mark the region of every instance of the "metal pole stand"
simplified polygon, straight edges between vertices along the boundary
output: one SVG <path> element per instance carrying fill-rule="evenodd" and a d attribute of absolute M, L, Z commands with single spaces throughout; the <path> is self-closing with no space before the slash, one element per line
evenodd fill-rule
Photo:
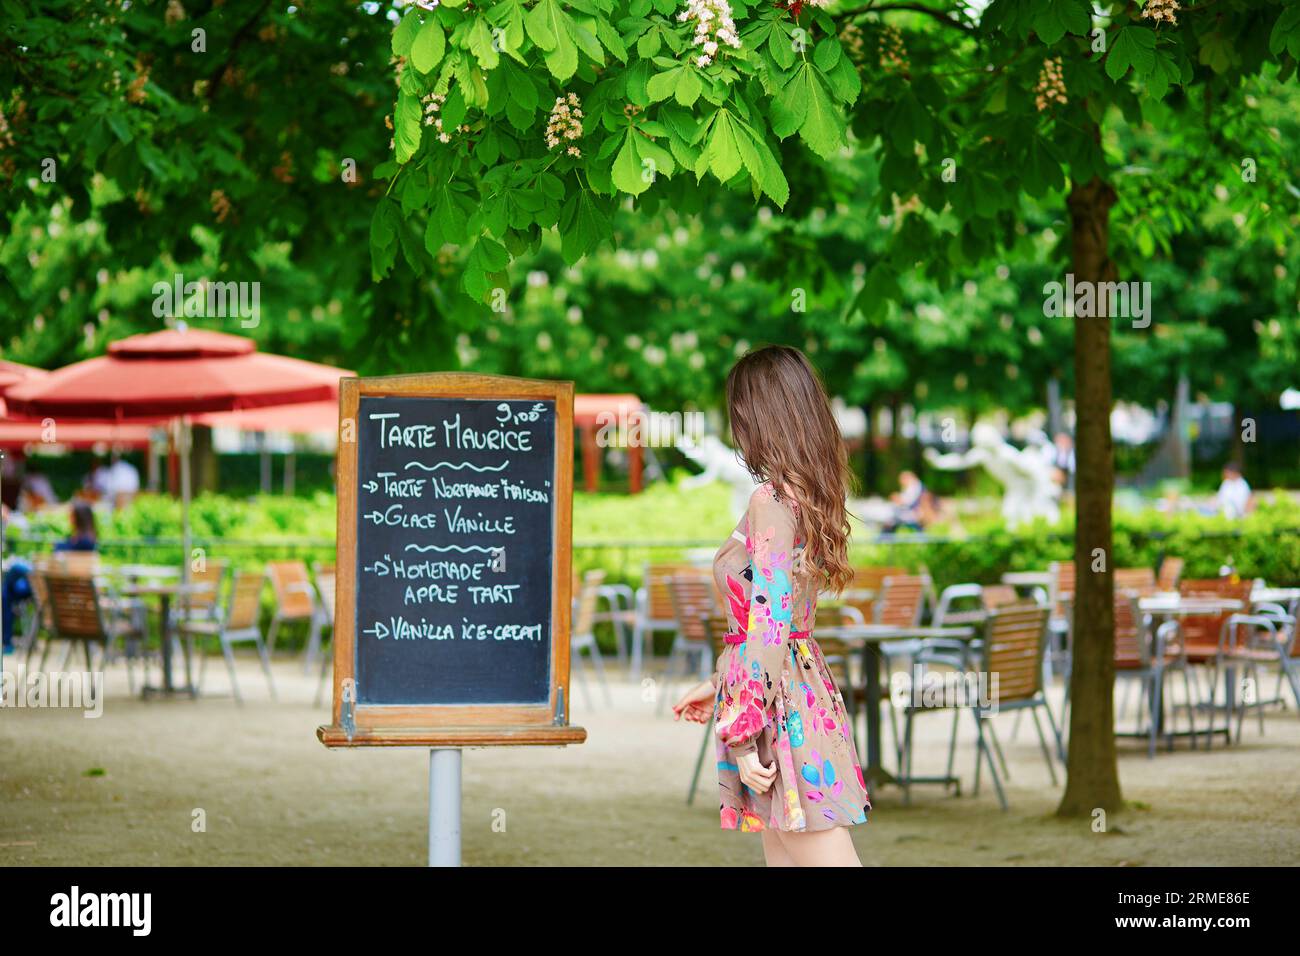
<path fill-rule="evenodd" d="M 459 748 L 432 748 L 430 752 L 429 791 L 429 867 L 461 867 L 461 786 L 462 752 Z"/>

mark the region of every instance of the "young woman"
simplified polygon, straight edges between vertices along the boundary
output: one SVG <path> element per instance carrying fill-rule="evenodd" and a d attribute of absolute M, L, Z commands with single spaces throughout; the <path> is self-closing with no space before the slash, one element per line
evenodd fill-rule
<path fill-rule="evenodd" d="M 843 701 L 812 634 L 818 593 L 841 591 L 852 577 L 848 559 L 847 473 L 844 446 L 824 389 L 803 353 L 791 347 L 766 347 L 745 355 L 730 371 L 725 389 L 733 438 L 748 470 L 763 483 L 753 494 L 746 514 L 714 558 L 714 580 L 727 605 L 728 633 L 712 679 L 689 690 L 674 707 L 675 717 L 701 723 L 716 720 L 722 828 L 761 833 L 768 866 L 861 865 L 846 828 L 865 821 L 870 805 Z"/>

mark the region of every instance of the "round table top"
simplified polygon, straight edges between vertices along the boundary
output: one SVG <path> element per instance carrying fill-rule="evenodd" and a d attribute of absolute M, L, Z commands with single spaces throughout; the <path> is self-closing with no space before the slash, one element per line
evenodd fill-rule
<path fill-rule="evenodd" d="M 1262 587 L 1253 590 L 1251 596 L 1252 603 L 1275 603 L 1284 605 L 1300 597 L 1300 588 L 1270 587 Z"/>
<path fill-rule="evenodd" d="M 146 577 L 155 578 L 173 578 L 180 577 L 182 571 L 178 566 L 146 564 L 121 564 L 112 569 L 124 577 L 142 578 Z"/>
<path fill-rule="evenodd" d="M 1052 582 L 1052 574 L 1048 571 L 1026 571 L 1022 572 L 1006 572 L 1001 577 L 1001 583 L 1016 586 L 1050 586 Z"/>
<path fill-rule="evenodd" d="M 1157 594 L 1139 599 L 1139 606 L 1142 611 L 1156 614 L 1174 616 L 1189 616 L 1224 613 L 1241 610 L 1244 606 L 1241 600 L 1203 596 L 1188 596 L 1172 593 L 1170 594 Z"/>
<path fill-rule="evenodd" d="M 129 596 L 193 595 L 213 591 L 213 585 L 209 582 L 196 582 L 184 583 L 176 580 L 175 582 L 154 582 L 143 584 L 124 585 L 118 589 L 119 593 Z"/>
<path fill-rule="evenodd" d="M 818 636 L 833 637 L 847 641 L 878 642 L 891 640 L 910 639 L 943 638 L 965 640 L 976 637 L 980 630 L 972 626 L 940 626 L 864 624 L 814 628 L 813 635 L 814 639 Z"/>

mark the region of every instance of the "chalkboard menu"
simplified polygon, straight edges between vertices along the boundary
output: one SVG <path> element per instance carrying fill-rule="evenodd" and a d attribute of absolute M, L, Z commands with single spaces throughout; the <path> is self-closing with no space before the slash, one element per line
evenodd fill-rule
<path fill-rule="evenodd" d="M 543 703 L 549 698 L 555 450 L 555 402 L 427 398 L 362 397 L 358 409 L 358 489 L 356 569 L 357 699 L 360 704 Z"/>
<path fill-rule="evenodd" d="M 334 663 L 334 723 L 317 731 L 326 746 L 427 744 L 437 746 L 582 742 L 586 731 L 568 726 L 573 436 L 572 383 L 444 373 L 341 381 L 338 473 L 338 547 Z"/>

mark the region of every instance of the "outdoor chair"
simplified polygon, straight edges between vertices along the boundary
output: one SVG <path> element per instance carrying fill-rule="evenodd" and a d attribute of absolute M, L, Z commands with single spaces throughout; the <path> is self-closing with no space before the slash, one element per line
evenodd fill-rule
<path fill-rule="evenodd" d="M 588 706 L 593 706 L 586 676 L 586 664 L 582 655 L 583 649 L 589 652 L 608 707 L 614 705 L 606 679 L 603 660 L 594 632 L 598 595 L 606 573 L 601 569 L 585 571 L 580 581 L 575 580 L 570 650 L 577 677 Z"/>
<path fill-rule="evenodd" d="M 1156 592 L 1158 588 L 1155 572 L 1149 568 L 1116 568 L 1113 573 L 1114 589 L 1135 593 L 1141 597 L 1146 597 Z"/>
<path fill-rule="evenodd" d="M 1180 639 L 1178 622 L 1166 621 L 1152 632 L 1151 619 L 1140 611 L 1137 593 L 1117 590 L 1114 599 L 1114 664 L 1116 681 L 1124 680 L 1136 682 L 1148 706 L 1138 713 L 1146 715 L 1148 747 L 1148 758 L 1154 758 L 1157 739 L 1165 724 L 1164 709 L 1169 700 L 1165 692 L 1165 676 L 1171 672 L 1182 673 L 1186 698 L 1184 708 L 1187 714 L 1193 747 L 1195 743 L 1195 711 L 1197 706 L 1184 646 Z M 1139 716 L 1137 733 L 1141 733 L 1143 719 Z M 1168 747 L 1172 749 L 1173 738 L 1171 733 L 1168 737 Z"/>
<path fill-rule="evenodd" d="M 1180 637 L 1187 662 L 1194 667 L 1192 674 L 1194 680 L 1209 679 L 1218 655 L 1220 639 L 1233 611 L 1181 616 L 1179 621 Z M 1177 592 L 1186 597 L 1218 598 L 1241 601 L 1243 613 L 1250 608 L 1253 582 L 1225 577 L 1180 580 Z M 1214 696 L 1210 689 L 1203 696 Z"/>
<path fill-rule="evenodd" d="M 1167 555 L 1162 560 L 1159 567 L 1157 582 L 1157 590 L 1164 592 L 1172 592 L 1178 590 L 1181 575 L 1185 564 L 1184 559 L 1180 557 Z"/>
<path fill-rule="evenodd" d="M 664 669 L 656 708 L 657 712 L 662 712 L 678 669 L 684 677 L 690 675 L 692 658 L 696 661 L 695 672 L 702 681 L 712 672 L 717 657 L 710 659 L 710 646 L 704 623 L 705 618 L 720 611 L 711 573 L 703 569 L 695 568 L 674 574 L 667 583 L 676 623 L 676 631 L 670 653 Z"/>
<path fill-rule="evenodd" d="M 1287 619 L 1284 634 L 1279 636 L 1279 645 L 1284 645 L 1280 650 L 1278 659 L 1279 669 L 1274 699 L 1284 706 L 1282 695 L 1282 686 L 1284 681 L 1289 684 L 1298 715 L 1300 712 L 1300 637 L 1296 636 L 1300 628 L 1296 627 L 1299 598 L 1290 602 L 1289 607 L 1283 608 L 1279 605 L 1261 603 L 1254 608 L 1254 613 L 1269 614 L 1275 617 Z"/>
<path fill-rule="evenodd" d="M 853 666 L 859 657 L 860 645 L 842 638 L 822 635 L 823 628 L 863 625 L 863 616 L 858 608 L 847 604 L 818 606 L 815 613 L 813 636 L 843 698 L 850 726 L 857 743 L 857 715 L 859 703 L 865 700 L 866 692 L 865 679 L 853 675 L 862 668 Z"/>
<path fill-rule="evenodd" d="M 244 703 L 237 679 L 233 649 L 234 643 L 253 642 L 256 647 L 272 700 L 277 698 L 270 662 L 269 649 L 263 639 L 260 627 L 261 595 L 264 581 L 262 575 L 249 572 L 236 571 L 231 577 L 225 606 L 214 620 L 188 620 L 181 624 L 180 630 L 187 643 L 187 648 L 204 639 L 214 637 L 218 640 L 228 670 L 233 697 L 240 706 Z M 206 671 L 207 655 L 201 657 L 198 686 L 201 692 Z"/>
<path fill-rule="evenodd" d="M 224 560 L 204 561 L 200 567 L 191 566 L 189 578 L 191 584 L 208 584 L 211 590 L 200 591 L 182 598 L 177 609 L 177 624 L 186 621 L 210 621 L 217 620 L 220 612 L 219 601 L 228 566 Z"/>
<path fill-rule="evenodd" d="M 319 602 L 319 610 L 322 616 L 322 623 L 330 629 L 333 641 L 336 609 L 336 570 L 333 562 L 325 563 L 313 564 L 313 570 Z M 333 653 L 321 650 L 321 667 L 315 699 L 315 703 L 319 705 L 333 661 Z"/>
<path fill-rule="evenodd" d="M 1017 603 L 1019 597 L 1014 586 L 1003 584 L 994 584 L 992 585 L 984 585 L 980 594 L 986 611 L 992 611 L 1005 604 Z"/>
<path fill-rule="evenodd" d="M 273 653 L 281 626 L 287 623 L 308 625 L 308 637 L 304 664 L 304 668 L 309 670 L 320 647 L 322 621 L 315 599 L 315 591 L 310 582 L 306 565 L 300 560 L 269 561 L 266 566 L 266 574 L 270 579 L 275 600 L 275 608 L 266 641 L 268 653 Z"/>
<path fill-rule="evenodd" d="M 1004 606 L 988 614 L 983 623 L 982 647 L 975 676 L 979 677 L 980 693 L 968 700 L 971 689 L 966 657 L 939 650 L 919 652 L 916 662 L 923 679 L 928 668 L 940 667 L 965 675 L 962 699 L 953 702 L 954 714 L 945 778 L 952 778 L 959 718 L 962 710 L 970 710 L 975 720 L 977 744 L 974 794 L 979 792 L 982 765 L 986 763 L 1003 810 L 1009 807 L 993 755 L 996 750 L 1003 776 L 1010 776 L 990 719 L 994 716 L 1009 711 L 1030 710 L 1054 787 L 1058 783 L 1052 752 L 1036 711 L 1044 709 L 1059 754 L 1063 754 L 1062 740 L 1044 694 L 1042 658 L 1046 646 L 1049 609 L 1040 603 L 1028 600 Z M 913 722 L 918 713 L 947 708 L 950 702 L 945 699 L 943 707 L 921 706 L 910 700 L 905 707 L 904 753 L 900 773 L 905 802 L 910 802 L 913 773 Z"/>
<path fill-rule="evenodd" d="M 91 646 L 98 643 L 101 653 L 101 662 L 107 659 L 110 647 L 119 638 L 143 639 L 143 633 L 133 628 L 129 619 L 115 615 L 101 603 L 101 590 L 94 577 L 82 574 L 63 574 L 41 571 L 44 594 L 49 606 L 50 620 L 49 636 L 40 663 L 40 670 L 45 671 L 48 655 L 53 642 L 60 640 L 68 642 L 70 652 L 78 643 L 84 649 L 87 670 L 95 670 Z M 132 665 L 135 655 L 126 653 L 128 681 L 131 692 L 135 692 L 134 669 Z M 66 669 L 69 652 L 60 669 Z"/>
<path fill-rule="evenodd" d="M 720 656 L 725 646 L 725 637 L 729 629 L 729 623 L 725 614 L 715 613 L 703 615 L 702 624 L 709 643 L 710 650 L 715 659 Z M 692 804 L 698 788 L 698 781 L 711 744 L 716 754 L 717 748 L 717 739 L 714 733 L 714 714 L 711 715 L 704 729 L 704 735 L 694 769 L 687 799 L 687 806 Z"/>
<path fill-rule="evenodd" d="M 840 600 L 844 605 L 856 608 L 866 621 L 873 621 L 875 617 L 874 605 L 885 579 L 889 577 L 900 577 L 909 574 L 908 570 L 901 567 L 881 566 L 875 567 L 854 568 L 851 584 L 840 594 Z"/>
<path fill-rule="evenodd" d="M 1254 706 L 1258 716 L 1260 735 L 1264 733 L 1264 708 L 1267 703 L 1280 702 L 1280 693 L 1274 700 L 1265 700 L 1259 692 L 1262 685 L 1260 670 L 1262 666 L 1277 663 L 1292 682 L 1292 691 L 1296 693 L 1295 668 L 1291 665 L 1295 639 L 1295 619 L 1278 605 L 1260 605 L 1253 614 L 1239 613 L 1231 615 L 1224 625 L 1213 669 L 1209 713 L 1215 715 L 1219 673 L 1224 673 L 1225 706 L 1229 707 L 1225 724 L 1225 733 L 1230 740 L 1232 711 L 1238 714 L 1236 740 L 1240 742 L 1247 709 Z M 1227 693 L 1228 687 L 1236 688 L 1229 700 Z M 1241 674 L 1228 675 L 1229 670 L 1235 671 L 1241 667 Z M 1215 733 L 1211 722 L 1209 738 Z"/>
<path fill-rule="evenodd" d="M 631 642 L 631 656 L 632 676 L 634 680 L 639 679 L 645 659 L 653 659 L 654 648 L 654 634 L 661 632 L 677 632 L 677 621 L 668 582 L 675 574 L 698 572 L 698 567 L 685 563 L 652 563 L 646 565 L 643 572 L 642 586 L 636 590 Z"/>
<path fill-rule="evenodd" d="M 637 619 L 637 601 L 636 594 L 630 586 L 625 584 L 603 584 L 598 591 L 598 602 L 604 602 L 604 608 L 597 610 L 594 620 L 596 624 L 609 623 L 614 634 L 616 658 L 620 667 L 626 667 Z M 639 670 L 631 675 L 635 679 L 640 677 Z"/>

